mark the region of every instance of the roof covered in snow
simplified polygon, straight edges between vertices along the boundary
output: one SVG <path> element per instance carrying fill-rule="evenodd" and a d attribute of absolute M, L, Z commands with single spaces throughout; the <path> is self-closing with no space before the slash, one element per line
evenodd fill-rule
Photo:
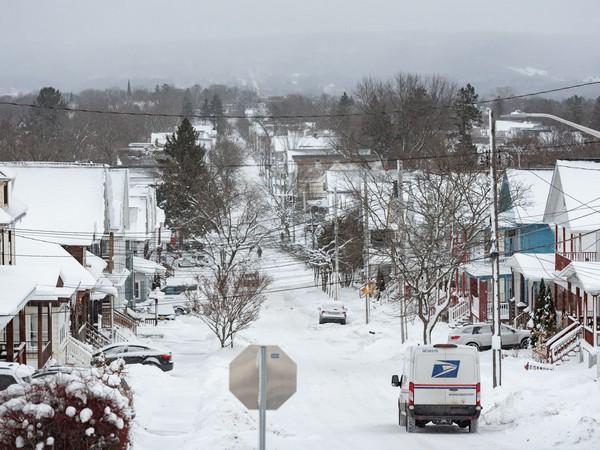
<path fill-rule="evenodd" d="M 544 222 L 551 224 L 560 224 L 571 230 L 578 231 L 587 231 L 596 229 L 600 219 L 600 163 L 589 161 L 574 161 L 558 160 L 555 166 L 549 194 L 545 209 Z"/>
<path fill-rule="evenodd" d="M 7 167 L 16 174 L 13 186 L 14 195 L 26 204 L 28 209 L 19 226 L 23 230 L 41 230 L 54 233 L 45 237 L 49 240 L 66 245 L 87 246 L 99 239 L 104 232 L 105 212 L 104 190 L 106 166 L 94 164 L 60 163 L 27 162 L 23 163 L 0 163 L 0 171 Z"/>
<path fill-rule="evenodd" d="M 35 280 L 25 272 L 17 266 L 12 266 L 4 265 L 0 267 L 0 286 L 3 286 L 0 290 L 0 329 L 2 329 L 26 304 L 30 295 L 34 293 L 36 286 Z"/>
<path fill-rule="evenodd" d="M 560 272 L 559 276 L 564 278 L 583 288 L 584 291 L 592 295 L 600 295 L 600 262 L 572 262 Z"/>
<path fill-rule="evenodd" d="M 499 219 L 503 224 L 510 225 L 543 223 L 544 213 L 545 207 L 550 189 L 553 172 L 552 170 L 530 170 L 508 169 L 504 178 L 502 187 L 510 196 L 510 204 L 511 208 L 501 213 Z"/>
<path fill-rule="evenodd" d="M 487 259 L 483 259 L 470 262 L 461 267 L 463 270 L 472 277 L 477 278 L 492 278 L 492 263 L 490 258 L 485 258 Z M 510 268 L 507 264 L 506 260 L 501 259 L 499 264 L 500 270 L 500 276 L 507 276 L 511 274 Z"/>
<path fill-rule="evenodd" d="M 537 254 L 533 253 L 516 253 L 508 259 L 507 264 L 510 267 L 516 272 L 520 273 L 527 279 L 537 281 L 544 279 L 547 280 L 552 280 L 555 278 L 554 263 L 554 253 L 541 253 Z"/>
<path fill-rule="evenodd" d="M 60 245 L 55 243 L 42 241 L 23 237 L 17 235 L 16 241 L 17 257 L 17 264 L 25 266 L 37 266 L 43 268 L 54 268 L 59 270 L 65 286 L 70 287 L 75 287 L 83 290 L 92 288 L 96 285 L 97 279 Z"/>

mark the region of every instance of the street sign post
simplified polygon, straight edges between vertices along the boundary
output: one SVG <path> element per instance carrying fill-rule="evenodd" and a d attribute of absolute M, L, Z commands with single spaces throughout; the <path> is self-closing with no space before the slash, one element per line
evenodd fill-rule
<path fill-rule="evenodd" d="M 248 409 L 259 410 L 259 450 L 265 450 L 266 410 L 276 410 L 296 392 L 297 380 L 297 365 L 277 346 L 250 345 L 245 349 L 230 363 L 229 389 Z"/>

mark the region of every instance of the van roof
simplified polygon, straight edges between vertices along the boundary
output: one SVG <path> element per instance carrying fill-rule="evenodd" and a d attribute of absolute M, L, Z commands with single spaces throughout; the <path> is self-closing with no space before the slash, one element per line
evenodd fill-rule
<path fill-rule="evenodd" d="M 453 343 L 452 347 L 447 346 L 425 345 L 413 346 L 413 353 L 427 353 L 448 352 L 458 354 L 477 354 L 477 350 L 474 346 L 458 345 L 454 345 Z"/>

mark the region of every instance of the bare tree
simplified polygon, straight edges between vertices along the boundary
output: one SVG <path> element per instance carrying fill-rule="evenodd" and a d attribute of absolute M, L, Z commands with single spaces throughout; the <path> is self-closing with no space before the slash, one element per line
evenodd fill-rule
<path fill-rule="evenodd" d="M 270 281 L 266 275 L 251 270 L 246 267 L 241 266 L 234 270 L 220 272 L 216 277 L 202 277 L 199 281 L 199 290 L 190 296 L 192 308 L 202 319 L 216 336 L 222 348 L 229 345 L 233 347 L 234 338 L 237 333 L 245 329 L 258 318 L 261 306 L 265 299 L 263 293 Z"/>
<path fill-rule="evenodd" d="M 491 201 L 489 195 L 489 181 L 486 175 L 480 172 L 423 169 L 404 174 L 404 182 L 398 187 L 397 173 L 393 171 L 381 172 L 366 172 L 364 176 L 367 181 L 367 202 L 370 227 L 376 228 L 384 243 L 379 246 L 379 252 L 390 261 L 392 282 L 397 285 L 396 294 L 390 299 L 398 304 L 401 318 L 417 316 L 423 326 L 422 339 L 425 344 L 431 342 L 431 332 L 450 304 L 453 293 L 451 285 L 455 273 L 474 249 L 482 247 Z M 357 194 L 364 198 L 365 192 L 357 187 Z"/>

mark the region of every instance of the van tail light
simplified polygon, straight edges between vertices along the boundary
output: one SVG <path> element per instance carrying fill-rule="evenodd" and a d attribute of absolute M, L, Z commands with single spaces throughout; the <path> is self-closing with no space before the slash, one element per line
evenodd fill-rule
<path fill-rule="evenodd" d="M 460 339 L 460 335 L 452 335 L 454 336 L 450 336 L 450 340 L 458 340 Z"/>
<path fill-rule="evenodd" d="M 481 387 L 479 381 L 476 385 L 476 406 L 481 406 Z"/>
<path fill-rule="evenodd" d="M 410 406 L 414 405 L 414 383 L 410 381 L 409 385 L 408 404 Z"/>
<path fill-rule="evenodd" d="M 169 353 L 164 353 L 166 354 L 162 354 L 161 356 L 165 361 L 169 362 L 171 359 L 172 355 Z"/>

